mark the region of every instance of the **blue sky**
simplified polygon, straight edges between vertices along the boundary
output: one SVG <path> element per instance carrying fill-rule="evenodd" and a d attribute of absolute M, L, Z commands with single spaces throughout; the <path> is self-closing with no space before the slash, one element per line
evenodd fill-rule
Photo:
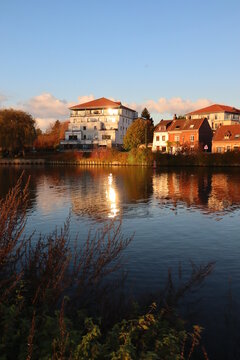
<path fill-rule="evenodd" d="M 87 1 L 75 0 L 0 0 L 0 103 L 2 107 L 12 106 L 24 108 L 47 124 L 51 119 L 58 118 L 62 119 L 68 115 L 67 105 L 90 98 L 109 97 L 140 108 L 147 104 L 154 116 L 156 122 L 167 114 L 179 113 L 207 105 L 212 102 L 240 107 L 239 89 L 240 79 L 240 50 L 239 46 L 240 34 L 239 20 L 240 8 L 240 1 L 206 0 L 199 1 L 191 0 L 164 0 L 122 0 L 91 0 Z"/>

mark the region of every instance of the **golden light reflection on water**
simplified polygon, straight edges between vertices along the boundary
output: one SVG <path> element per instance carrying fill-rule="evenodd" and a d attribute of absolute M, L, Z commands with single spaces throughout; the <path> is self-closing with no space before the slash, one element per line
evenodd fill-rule
<path fill-rule="evenodd" d="M 117 206 L 117 193 L 114 187 L 113 186 L 113 177 L 111 172 L 108 177 L 108 187 L 106 191 L 106 195 L 107 203 L 110 208 L 108 215 L 109 218 L 115 218 L 119 212 L 119 208 Z"/>

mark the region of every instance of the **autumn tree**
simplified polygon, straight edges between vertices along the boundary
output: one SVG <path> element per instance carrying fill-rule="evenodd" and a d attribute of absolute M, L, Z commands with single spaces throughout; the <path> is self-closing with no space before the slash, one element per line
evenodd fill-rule
<path fill-rule="evenodd" d="M 150 120 L 147 120 L 142 118 L 138 118 L 131 124 L 127 130 L 126 134 L 124 138 L 124 147 L 126 150 L 130 150 L 133 148 L 137 148 L 139 145 L 143 144 L 147 144 L 146 145 L 151 142 L 152 142 L 153 134 L 153 127 Z"/>
<path fill-rule="evenodd" d="M 4 151 L 8 151 L 11 155 L 20 151 L 24 153 L 25 149 L 31 147 L 36 137 L 35 121 L 32 116 L 28 113 L 20 110 L 8 109 L 2 109 L 0 112 L 0 148 Z"/>
<path fill-rule="evenodd" d="M 51 124 L 44 134 L 43 133 L 39 134 L 39 135 L 34 143 L 35 148 L 39 150 L 45 149 L 46 150 L 52 150 L 56 149 L 59 145 L 61 140 L 63 140 L 65 136 L 65 130 L 67 130 L 68 126 L 68 122 L 61 122 L 58 120 L 56 120 L 55 123 Z"/>

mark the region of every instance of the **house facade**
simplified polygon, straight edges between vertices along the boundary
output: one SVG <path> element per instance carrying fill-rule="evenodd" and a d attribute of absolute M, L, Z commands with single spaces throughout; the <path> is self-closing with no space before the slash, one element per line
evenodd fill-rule
<path fill-rule="evenodd" d="M 172 120 L 161 120 L 159 124 L 155 127 L 154 131 L 153 140 L 152 151 L 155 152 L 157 151 L 166 152 L 168 151 L 168 129 L 170 125 L 172 122 Z"/>
<path fill-rule="evenodd" d="M 240 124 L 236 124 L 234 125 L 223 125 L 217 129 L 214 135 L 212 143 L 212 152 L 217 153 L 222 153 L 230 151 L 240 151 Z"/>
<path fill-rule="evenodd" d="M 211 152 L 212 135 L 212 131 L 208 122 L 207 118 L 195 119 L 188 118 L 186 119 L 177 119 L 172 121 L 168 129 L 168 151 L 173 154 L 181 151 L 182 152 L 191 151 L 200 149 L 203 150 L 204 148 Z"/>
<path fill-rule="evenodd" d="M 116 102 L 103 97 L 89 102 L 73 106 L 70 109 L 70 121 L 68 129 L 65 133 L 65 140 L 61 141 L 61 145 L 65 148 L 69 148 L 90 149 L 96 147 L 121 147 L 125 135 L 128 128 L 139 115 L 136 111 L 125 106 L 120 102 Z"/>
<path fill-rule="evenodd" d="M 214 132 L 217 128 L 222 125 L 231 125 L 235 124 L 240 123 L 240 110 L 230 106 L 223 105 L 217 104 L 213 104 L 213 105 L 194 111 L 187 114 L 186 113 L 186 117 L 191 117 L 191 119 L 196 119 L 207 118 L 210 126 Z"/>

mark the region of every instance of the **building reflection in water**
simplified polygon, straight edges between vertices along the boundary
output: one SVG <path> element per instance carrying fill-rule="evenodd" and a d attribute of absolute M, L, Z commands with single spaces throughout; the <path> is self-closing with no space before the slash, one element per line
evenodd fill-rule
<path fill-rule="evenodd" d="M 208 214 L 215 213 L 221 213 L 233 211 L 240 206 L 240 185 L 239 187 L 240 176 L 237 172 L 231 171 L 224 173 L 214 173 L 206 169 L 199 171 L 190 171 L 186 170 L 178 171 L 170 171 L 153 175 L 153 188 L 154 198 L 162 205 L 167 204 L 176 207 L 181 203 L 190 208 L 196 208 Z"/>

